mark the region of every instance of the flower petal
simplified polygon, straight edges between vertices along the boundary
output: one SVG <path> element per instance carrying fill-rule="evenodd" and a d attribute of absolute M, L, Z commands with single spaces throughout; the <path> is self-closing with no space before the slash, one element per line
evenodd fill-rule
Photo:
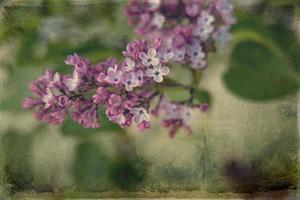
<path fill-rule="evenodd" d="M 170 70 L 169 69 L 168 67 L 162 67 L 161 70 L 161 74 L 165 76 L 166 75 L 168 75 Z"/>
<path fill-rule="evenodd" d="M 156 58 L 153 58 L 151 63 L 153 66 L 157 66 L 160 62 L 159 58 L 155 57 Z"/>
<path fill-rule="evenodd" d="M 147 59 L 147 55 L 143 52 L 139 53 L 139 58 L 142 60 L 146 60 Z"/>
<path fill-rule="evenodd" d="M 134 60 L 130 58 L 126 58 L 126 62 L 127 66 L 131 67 L 129 68 L 134 68 L 135 64 L 135 61 Z"/>
<path fill-rule="evenodd" d="M 173 58 L 174 54 L 173 52 L 168 52 L 170 53 L 167 53 L 164 59 L 166 61 L 167 61 L 172 58 Z"/>
<path fill-rule="evenodd" d="M 150 48 L 148 51 L 148 55 L 150 58 L 154 58 L 156 56 L 157 52 L 154 48 Z"/>
<path fill-rule="evenodd" d="M 163 76 L 161 75 L 156 75 L 158 76 L 154 76 L 154 81 L 158 83 L 161 83 L 163 80 Z"/>
<path fill-rule="evenodd" d="M 77 85 L 74 79 L 70 78 L 67 78 L 65 81 L 65 83 L 67 87 L 70 91 L 74 91 L 76 89 Z"/>
<path fill-rule="evenodd" d="M 144 60 L 143 59 L 142 63 L 144 66 L 149 67 L 151 65 L 148 61 Z"/>
<path fill-rule="evenodd" d="M 150 121 L 150 115 L 148 113 L 144 113 L 144 121 Z"/>
<path fill-rule="evenodd" d="M 145 73 L 146 76 L 149 77 L 153 77 L 154 76 L 154 72 L 156 71 L 149 69 L 147 69 Z"/>
<path fill-rule="evenodd" d="M 132 91 L 133 89 L 132 85 L 131 84 L 127 84 L 126 83 L 125 88 L 127 91 Z"/>

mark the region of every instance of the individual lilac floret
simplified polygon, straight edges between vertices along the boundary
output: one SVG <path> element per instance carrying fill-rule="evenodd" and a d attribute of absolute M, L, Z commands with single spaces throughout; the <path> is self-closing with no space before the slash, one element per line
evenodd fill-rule
<path fill-rule="evenodd" d="M 222 26 L 216 31 L 218 32 L 215 32 L 213 36 L 216 41 L 218 41 L 218 43 L 222 46 L 224 46 L 227 42 L 231 40 L 231 36 L 229 32 L 229 28 L 231 27 L 225 25 L 223 26 Z"/>
<path fill-rule="evenodd" d="M 142 107 L 137 107 L 133 109 L 132 112 L 134 116 L 133 118 L 136 123 L 139 124 L 143 122 L 149 122 L 150 120 L 150 115 L 146 109 Z"/>
<path fill-rule="evenodd" d="M 158 83 L 161 83 L 163 80 L 163 76 L 165 76 L 169 74 L 169 68 L 164 66 L 163 68 L 160 63 L 159 65 L 157 65 L 151 68 L 148 68 L 146 71 L 146 76 L 153 78 L 154 81 Z"/>
<path fill-rule="evenodd" d="M 122 82 L 125 86 L 126 91 L 132 91 L 134 87 L 140 86 L 139 85 L 139 81 L 136 76 L 134 72 L 129 72 L 129 73 L 124 75 L 122 78 Z"/>
<path fill-rule="evenodd" d="M 157 58 L 157 53 L 155 49 L 154 48 L 150 48 L 147 53 L 147 55 L 145 52 L 141 52 L 139 55 L 140 59 L 141 59 L 142 63 L 144 66 L 148 67 L 152 65 L 152 66 L 156 66 L 158 65 L 160 61 L 158 57 Z"/>
<path fill-rule="evenodd" d="M 98 81 L 101 82 L 105 82 L 110 84 L 114 84 L 116 85 L 120 83 L 121 82 L 122 72 L 121 70 L 118 70 L 118 65 L 113 66 L 115 67 L 109 67 L 106 74 L 104 73 L 100 73 L 98 77 L 97 78 Z"/>
<path fill-rule="evenodd" d="M 74 77 L 68 77 L 65 79 L 65 83 L 67 87 L 70 91 L 73 91 L 79 86 L 80 82 L 80 77 L 79 73 L 75 70 L 74 69 L 73 76 Z"/>
<path fill-rule="evenodd" d="M 230 40 L 230 36 L 228 32 L 232 24 L 236 23 L 233 14 L 233 6 L 230 2 L 230 0 L 212 0 L 208 1 L 202 0 L 161 0 L 153 2 L 152 0 L 130 0 L 126 8 L 126 14 L 128 17 L 129 24 L 133 26 L 137 34 L 145 36 L 150 41 L 154 41 L 158 38 L 161 38 L 164 42 L 163 46 L 173 51 L 172 61 L 189 66 L 193 69 L 197 70 L 201 70 L 205 68 L 207 64 L 206 60 L 208 53 L 214 51 L 216 44 L 220 43 L 222 45 Z M 203 57 L 191 56 L 188 49 L 191 44 L 200 47 L 199 49 L 194 49 L 200 51 L 202 56 Z M 141 58 L 145 66 L 149 66 L 153 54 L 144 53 Z M 158 51 L 158 57 L 163 58 Z M 171 59 L 166 57 L 166 60 Z"/>
<path fill-rule="evenodd" d="M 132 71 L 133 70 L 134 70 L 135 65 L 135 61 L 134 60 L 130 58 L 126 58 L 125 61 L 126 65 L 123 67 L 123 71 L 128 72 Z"/>

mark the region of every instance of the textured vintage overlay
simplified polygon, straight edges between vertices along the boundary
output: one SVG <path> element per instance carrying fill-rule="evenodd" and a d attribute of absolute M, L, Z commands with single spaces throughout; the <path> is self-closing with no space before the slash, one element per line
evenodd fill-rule
<path fill-rule="evenodd" d="M 37 199 L 41 198 L 58 199 L 76 198 L 81 199 L 90 198 L 134 198 L 145 199 L 150 198 L 215 199 L 245 199 L 249 198 L 266 199 L 297 199 L 299 156 L 299 95 L 292 94 L 270 101 L 250 101 L 235 94 L 226 87 L 222 78 L 227 68 L 230 46 L 223 48 L 221 53 L 208 57 L 209 66 L 205 71 L 200 82 L 201 88 L 209 90 L 212 101 L 212 106 L 208 113 L 192 112 L 191 123 L 193 134 L 189 135 L 181 129 L 172 140 L 168 135 L 168 131 L 160 126 L 160 118 L 153 118 L 152 128 L 141 132 L 133 126 L 120 133 L 113 129 L 84 129 L 67 119 L 62 126 L 47 125 L 36 120 L 31 111 L 22 110 L 22 101 L 28 94 L 28 84 L 48 68 L 64 73 L 71 71 L 64 63 L 64 59 L 67 55 L 76 52 L 89 58 L 94 62 L 104 60 L 109 56 L 120 57 L 128 42 L 134 40 L 134 34 L 123 12 L 125 0 L 113 0 L 109 1 L 95 0 L 81 1 L 29 0 L 27 1 L 0 1 L 0 182 L 0 199 Z M 272 16 L 280 15 L 283 6 L 288 14 L 282 19 L 296 30 L 300 29 L 298 14 L 299 8 L 293 9 L 282 1 L 275 1 L 265 10 Z M 188 71 L 173 70 L 171 76 L 183 83 L 189 82 L 191 76 Z M 234 1 L 237 8 L 251 11 L 250 6 L 258 1 Z M 181 93 L 174 95 L 180 97 Z"/>

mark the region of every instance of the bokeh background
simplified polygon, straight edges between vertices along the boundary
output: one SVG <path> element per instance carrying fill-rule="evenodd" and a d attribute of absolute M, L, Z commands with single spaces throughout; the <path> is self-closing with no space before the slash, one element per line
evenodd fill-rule
<path fill-rule="evenodd" d="M 211 193 L 248 192 L 295 189 L 297 185 L 298 167 L 297 98 L 295 93 L 272 101 L 258 102 L 243 99 L 229 91 L 224 85 L 222 77 L 226 69 L 231 45 L 219 49 L 219 53 L 210 57 L 209 66 L 204 73 L 200 84 L 201 88 L 209 91 L 211 102 L 211 110 L 207 113 L 194 112 L 192 119 L 193 135 L 180 131 L 173 140 L 168 137 L 167 131 L 159 125 L 159 119 L 154 119 L 153 128 L 144 132 L 140 132 L 134 128 L 123 130 L 113 125 L 102 115 L 100 120 L 103 126 L 98 129 L 85 129 L 68 119 L 63 125 L 57 126 L 47 125 L 35 120 L 32 111 L 26 111 L 21 108 L 21 103 L 25 96 L 29 95 L 28 84 L 48 68 L 64 73 L 70 73 L 72 69 L 64 64 L 64 57 L 75 52 L 96 62 L 104 60 L 109 56 L 121 57 L 121 52 L 134 37 L 132 30 L 128 25 L 123 10 L 126 1 L 120 0 L 33 0 L 15 1 L 0 1 L 0 199 L 17 192 L 27 191 L 44 192 L 63 192 L 70 195 L 82 192 L 126 191 L 166 193 L 172 191 L 203 191 Z M 281 5 L 280 1 L 242 1 L 235 1 L 237 13 L 244 12 L 248 14 L 252 12 L 254 4 L 261 3 L 255 9 L 265 9 L 272 4 Z M 170 75 L 183 83 L 190 81 L 189 71 L 180 71 L 175 67 Z"/>

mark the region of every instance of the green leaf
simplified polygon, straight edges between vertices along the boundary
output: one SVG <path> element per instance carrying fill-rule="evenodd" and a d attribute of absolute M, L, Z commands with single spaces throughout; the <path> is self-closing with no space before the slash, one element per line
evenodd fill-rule
<path fill-rule="evenodd" d="M 281 55 L 277 48 L 272 49 L 267 42 L 263 43 L 258 40 L 253 40 L 249 39 L 247 40 L 241 41 L 236 44 L 232 52 L 228 71 L 224 74 L 224 80 L 227 87 L 236 94 L 242 97 L 254 100 L 266 100 L 280 97 L 297 91 L 297 81 L 292 70 L 291 64 L 284 55 Z"/>
<path fill-rule="evenodd" d="M 195 93 L 195 101 L 198 103 L 206 103 L 211 104 L 211 97 L 208 91 L 206 90 L 196 90 Z"/>
<path fill-rule="evenodd" d="M 169 101 L 183 101 L 188 100 L 190 96 L 190 92 L 186 89 L 182 88 L 183 89 L 178 88 L 174 89 L 170 88 L 169 90 L 166 90 L 163 92 L 165 96 L 166 96 Z"/>

